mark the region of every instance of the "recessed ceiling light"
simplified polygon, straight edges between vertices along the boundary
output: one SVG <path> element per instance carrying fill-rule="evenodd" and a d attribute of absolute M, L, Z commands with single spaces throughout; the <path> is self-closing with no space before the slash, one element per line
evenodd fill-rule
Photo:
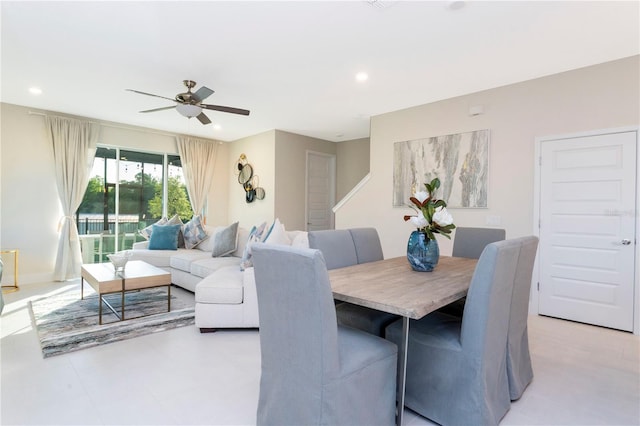
<path fill-rule="evenodd" d="M 29 92 L 34 95 L 38 95 L 42 94 L 42 90 L 40 88 L 36 87 L 31 87 L 30 89 L 29 87 Z"/>
<path fill-rule="evenodd" d="M 362 82 L 368 80 L 368 74 L 364 72 L 358 72 L 355 77 L 357 81 Z"/>
<path fill-rule="evenodd" d="M 221 130 L 221 125 L 217 124 L 214 124 L 213 127 L 214 130 Z"/>

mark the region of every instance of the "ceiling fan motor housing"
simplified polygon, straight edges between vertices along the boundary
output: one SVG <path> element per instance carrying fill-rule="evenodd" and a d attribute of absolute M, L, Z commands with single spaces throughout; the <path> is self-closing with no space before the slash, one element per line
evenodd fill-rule
<path fill-rule="evenodd" d="M 131 89 L 125 89 L 142 95 L 151 96 L 171 100 L 177 103 L 177 105 L 168 107 L 156 108 L 150 110 L 140 111 L 145 113 L 150 112 L 154 112 L 174 108 L 182 115 L 189 118 L 196 117 L 203 124 L 211 124 L 210 119 L 201 111 L 204 109 L 244 115 L 249 115 L 250 111 L 242 109 L 224 106 L 203 104 L 202 101 L 215 92 L 204 86 L 200 87 L 194 94 L 190 90 L 195 87 L 197 83 L 192 80 L 183 80 L 183 83 L 187 89 L 187 92 L 178 94 L 173 99 L 162 96 Z"/>

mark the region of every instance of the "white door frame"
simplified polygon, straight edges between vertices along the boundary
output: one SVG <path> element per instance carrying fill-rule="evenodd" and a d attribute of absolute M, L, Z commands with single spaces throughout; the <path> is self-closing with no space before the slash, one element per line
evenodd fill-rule
<path fill-rule="evenodd" d="M 564 139 L 604 135 L 613 133 L 636 132 L 636 145 L 639 141 L 640 127 L 636 126 L 625 127 L 595 130 L 577 133 L 544 136 L 535 138 L 534 175 L 533 234 L 539 237 L 540 233 L 539 222 L 540 224 L 540 216 L 541 166 L 540 162 L 541 156 L 541 146 L 542 142 L 559 139 Z M 640 290 L 639 279 L 640 275 L 639 271 L 640 267 L 640 250 L 636 250 L 634 281 L 634 307 L 633 334 L 640 335 Z M 533 272 L 531 293 L 529 309 L 530 314 L 538 314 L 539 296 L 537 286 L 540 274 L 540 267 L 537 256 Z M 636 212 L 640 212 L 640 201 L 639 197 L 640 185 L 640 173 L 636 172 Z M 635 220 L 635 233 L 634 238 L 639 244 L 638 235 L 640 224 L 640 214 L 637 214 Z M 636 164 L 640 167 L 640 147 L 637 146 L 636 153 Z"/>
<path fill-rule="evenodd" d="M 309 154 L 330 158 L 330 188 L 329 200 L 330 206 L 329 210 L 330 218 L 330 228 L 335 229 L 335 215 L 333 208 L 336 203 L 336 154 L 329 154 L 310 150 L 306 150 L 305 157 L 306 162 L 305 165 L 305 230 L 308 230 L 308 181 L 309 159 Z"/>

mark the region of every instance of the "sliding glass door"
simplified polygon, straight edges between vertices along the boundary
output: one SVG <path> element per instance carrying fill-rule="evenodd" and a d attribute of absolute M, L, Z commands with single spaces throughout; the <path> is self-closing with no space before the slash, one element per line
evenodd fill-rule
<path fill-rule="evenodd" d="M 185 221 L 191 219 L 192 213 L 185 185 L 179 156 L 135 151 L 116 148 L 98 147 L 88 187 L 76 217 L 83 255 L 83 263 L 105 262 L 107 254 L 132 248 L 134 243 L 143 239 L 139 234 L 139 230 L 157 221 L 162 217 L 177 214 Z"/>

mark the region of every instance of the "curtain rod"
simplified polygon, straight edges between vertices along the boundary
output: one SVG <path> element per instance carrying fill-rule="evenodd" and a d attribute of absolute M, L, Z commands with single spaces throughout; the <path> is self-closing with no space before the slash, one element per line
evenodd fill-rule
<path fill-rule="evenodd" d="M 93 121 L 89 120 L 88 122 L 93 124 L 97 124 L 102 126 L 114 128 L 119 129 L 136 131 L 172 137 L 181 136 L 196 138 L 202 138 L 198 136 L 165 132 L 160 131 L 146 128 L 139 129 L 132 125 L 131 126 L 114 124 L 98 121 Z M 28 111 L 28 115 L 47 116 L 47 114 L 39 112 L 33 111 Z M 213 139 L 209 139 L 220 144 L 224 142 L 217 140 Z M 68 118 L 83 119 L 76 116 L 71 116 Z M 50 115 L 56 115 L 55 113 Z"/>

